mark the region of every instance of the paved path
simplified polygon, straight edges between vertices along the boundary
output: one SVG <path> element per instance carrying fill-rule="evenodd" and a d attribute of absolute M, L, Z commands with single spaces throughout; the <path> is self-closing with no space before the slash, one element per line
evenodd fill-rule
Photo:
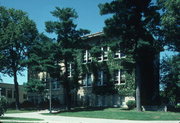
<path fill-rule="evenodd" d="M 71 117 L 57 116 L 48 116 L 40 114 L 43 113 L 48 113 L 47 109 L 46 111 L 33 112 L 29 113 L 23 113 L 9 114 L 5 114 L 5 116 L 10 117 L 14 117 L 31 118 L 36 118 L 45 120 L 43 121 L 35 121 L 36 123 L 40 122 L 47 123 L 180 123 L 180 121 L 140 121 L 124 120 L 118 120 L 106 119 L 90 118 Z M 22 120 L 21 122 L 23 122 Z M 28 120 L 27 122 L 29 122 Z M 33 122 L 32 120 L 31 122 Z"/>

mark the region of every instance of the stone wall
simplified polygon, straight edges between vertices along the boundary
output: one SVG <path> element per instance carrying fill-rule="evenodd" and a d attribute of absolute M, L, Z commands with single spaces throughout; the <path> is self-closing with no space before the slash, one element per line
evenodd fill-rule
<path fill-rule="evenodd" d="M 92 87 L 82 87 L 78 90 L 77 97 L 77 102 L 79 106 L 84 106 L 101 107 L 127 107 L 126 104 L 127 101 L 130 100 L 135 100 L 135 98 L 134 97 L 122 96 L 117 94 L 111 95 L 96 95 L 92 93 Z"/>

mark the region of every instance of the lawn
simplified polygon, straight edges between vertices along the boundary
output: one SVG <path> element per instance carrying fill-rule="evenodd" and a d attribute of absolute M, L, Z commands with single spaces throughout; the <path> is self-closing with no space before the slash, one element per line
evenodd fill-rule
<path fill-rule="evenodd" d="M 91 109 L 87 108 L 89 109 L 77 109 L 73 110 L 70 112 L 61 112 L 54 114 L 43 114 L 46 115 L 57 115 L 61 116 L 78 117 L 96 118 L 112 119 L 127 120 L 180 120 L 180 113 L 168 112 L 152 112 L 148 111 L 144 112 L 138 112 L 134 110 L 122 110 L 118 108 L 114 108 L 98 109 Z"/>
<path fill-rule="evenodd" d="M 32 118 L 27 118 L 13 117 L 0 117 L 0 120 L 9 120 L 7 121 L 11 120 L 24 121 L 44 121 L 42 119 Z"/>
<path fill-rule="evenodd" d="M 21 110 L 9 109 L 5 112 L 5 114 L 14 113 L 23 113 L 34 112 L 38 110 L 29 110 L 23 109 Z"/>

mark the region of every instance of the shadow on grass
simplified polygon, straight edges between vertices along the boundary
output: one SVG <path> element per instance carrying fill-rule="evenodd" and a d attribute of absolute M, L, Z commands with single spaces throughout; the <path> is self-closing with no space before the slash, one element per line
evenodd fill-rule
<path fill-rule="evenodd" d="M 44 121 L 42 119 L 32 118 L 27 118 L 13 117 L 0 117 L 0 120 L 16 120 L 25 121 L 23 120 L 28 121 Z"/>
<path fill-rule="evenodd" d="M 52 114 L 56 114 L 68 112 L 76 112 L 89 111 L 94 111 L 103 110 L 107 108 L 105 107 L 76 107 L 78 108 L 73 108 L 70 110 L 68 110 L 64 109 L 57 112 L 52 113 Z"/>

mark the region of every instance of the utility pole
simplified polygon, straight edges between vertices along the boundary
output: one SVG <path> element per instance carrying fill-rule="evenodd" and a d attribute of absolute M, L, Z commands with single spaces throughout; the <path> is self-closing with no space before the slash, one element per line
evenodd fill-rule
<path fill-rule="evenodd" d="M 52 81 L 50 77 L 49 82 L 49 113 L 52 113 L 52 88 L 51 85 L 52 87 L 52 82 L 50 81 Z"/>

